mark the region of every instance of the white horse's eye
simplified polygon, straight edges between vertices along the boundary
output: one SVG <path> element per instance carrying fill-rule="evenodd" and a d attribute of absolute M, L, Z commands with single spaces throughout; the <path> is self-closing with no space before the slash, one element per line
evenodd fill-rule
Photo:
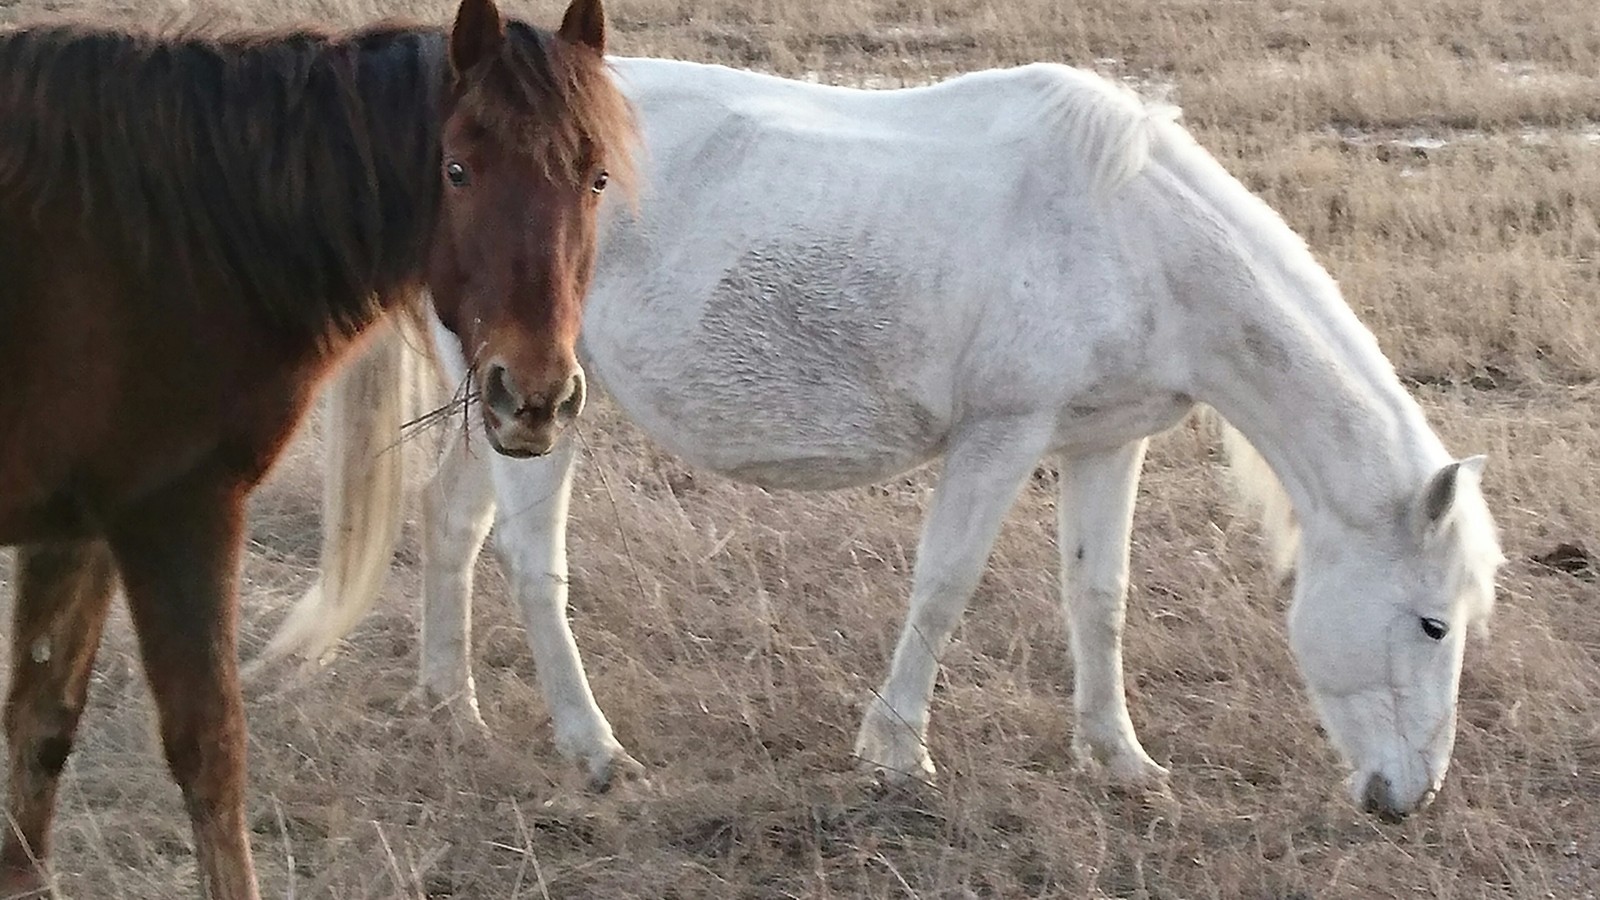
<path fill-rule="evenodd" d="M 1435 641 L 1442 640 L 1448 632 L 1448 624 L 1441 620 L 1428 617 L 1420 617 L 1420 623 L 1422 630 L 1427 637 Z"/>

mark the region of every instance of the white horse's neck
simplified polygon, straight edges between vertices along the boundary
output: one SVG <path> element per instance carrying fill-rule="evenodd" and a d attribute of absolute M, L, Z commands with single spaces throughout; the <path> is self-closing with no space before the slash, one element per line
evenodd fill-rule
<path fill-rule="evenodd" d="M 1207 269 L 1198 277 L 1178 281 L 1204 338 L 1191 364 L 1194 395 L 1220 412 L 1262 454 L 1282 482 L 1303 525 L 1314 532 L 1325 515 L 1359 528 L 1394 519 L 1450 457 L 1367 330 L 1344 302 L 1335 283 L 1283 221 L 1184 136 L 1174 142 L 1172 128 L 1160 160 L 1197 202 L 1186 214 L 1200 218 L 1199 247 L 1180 248 L 1192 266 L 1198 252 Z"/>

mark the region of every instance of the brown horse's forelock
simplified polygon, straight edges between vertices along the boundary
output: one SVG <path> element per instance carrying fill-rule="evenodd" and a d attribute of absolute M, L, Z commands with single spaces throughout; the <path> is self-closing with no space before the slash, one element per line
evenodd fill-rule
<path fill-rule="evenodd" d="M 471 73 L 462 101 L 468 114 L 481 126 L 543 166 L 547 177 L 581 185 L 597 155 L 614 183 L 631 194 L 634 186 L 634 152 L 637 136 L 632 107 L 613 81 L 603 57 L 587 48 L 569 45 L 542 31 L 519 22 L 509 22 L 507 39 L 496 59 Z"/>
<path fill-rule="evenodd" d="M 296 31 L 268 35 L 132 34 L 82 26 L 47 27 L 0 35 L 0 208 L 29 210 L 35 217 L 73 215 L 85 236 L 107 253 L 141 267 L 178 302 L 221 302 L 219 291 L 245 299 L 277 325 L 295 333 L 351 333 L 376 316 L 379 297 L 397 298 L 419 282 L 439 208 L 439 146 L 444 93 L 450 78 L 442 29 L 389 24 L 342 34 Z M 632 120 L 596 54 L 588 59 L 530 26 L 513 22 L 499 64 L 532 115 L 515 117 L 531 149 L 569 166 L 585 140 L 626 148 Z M 626 153 L 611 168 L 627 172 Z"/>

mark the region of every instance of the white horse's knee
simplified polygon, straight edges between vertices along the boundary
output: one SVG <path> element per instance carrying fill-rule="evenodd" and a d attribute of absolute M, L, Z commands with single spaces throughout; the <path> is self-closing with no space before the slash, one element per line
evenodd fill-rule
<path fill-rule="evenodd" d="M 1064 603 L 1066 622 L 1075 653 L 1098 651 L 1111 651 L 1119 647 L 1125 627 L 1125 601 L 1121 590 L 1069 591 Z"/>
<path fill-rule="evenodd" d="M 915 604 L 906 623 L 906 628 L 921 646 L 936 657 L 940 655 L 963 615 L 965 605 L 963 597 L 946 595 L 931 597 Z"/>
<path fill-rule="evenodd" d="M 563 559 L 558 560 L 540 549 L 545 543 L 518 538 L 515 542 L 505 536 L 497 536 L 494 545 L 495 556 L 523 613 L 525 624 L 531 627 L 530 614 L 542 619 L 545 607 L 553 605 L 557 613 L 564 614 L 567 604 L 567 575 Z"/>
<path fill-rule="evenodd" d="M 458 485 L 440 484 L 437 478 L 426 486 L 422 493 L 423 516 L 428 544 L 434 551 L 429 558 L 438 561 L 457 561 L 466 556 L 475 554 L 487 536 L 492 524 L 494 509 L 492 494 L 488 495 L 487 502 L 473 503 L 476 497 L 463 497 L 456 489 Z"/>

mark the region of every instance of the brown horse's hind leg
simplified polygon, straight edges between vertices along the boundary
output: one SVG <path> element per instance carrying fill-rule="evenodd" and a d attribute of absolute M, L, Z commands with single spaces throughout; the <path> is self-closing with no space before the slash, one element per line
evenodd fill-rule
<path fill-rule="evenodd" d="M 89 677 L 115 582 L 113 559 L 104 544 L 87 542 L 29 546 L 18 551 L 18 585 L 15 597 L 10 691 L 5 713 L 10 765 L 7 833 L 0 854 L 0 898 L 41 890 L 59 777 L 68 757 L 87 694 Z"/>
<path fill-rule="evenodd" d="M 242 527 L 243 490 L 216 481 L 198 480 L 164 491 L 118 523 L 111 542 L 119 564 L 146 671 L 158 710 L 160 729 L 170 770 L 184 797 L 194 830 L 203 896 L 215 900 L 255 900 L 258 896 L 245 820 L 245 722 L 237 672 L 235 582 Z"/>

